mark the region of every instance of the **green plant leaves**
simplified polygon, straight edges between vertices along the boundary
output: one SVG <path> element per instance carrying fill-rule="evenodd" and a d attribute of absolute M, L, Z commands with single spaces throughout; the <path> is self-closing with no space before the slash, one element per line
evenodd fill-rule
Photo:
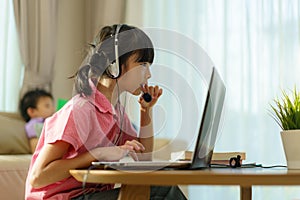
<path fill-rule="evenodd" d="M 292 98 L 290 98 L 288 94 L 284 91 L 282 91 L 283 98 L 282 96 L 281 101 L 279 99 L 275 99 L 274 101 L 275 105 L 270 105 L 273 112 L 272 115 L 271 115 L 278 125 L 284 130 L 300 129 L 300 93 L 296 91 L 296 86 L 292 92 Z"/>

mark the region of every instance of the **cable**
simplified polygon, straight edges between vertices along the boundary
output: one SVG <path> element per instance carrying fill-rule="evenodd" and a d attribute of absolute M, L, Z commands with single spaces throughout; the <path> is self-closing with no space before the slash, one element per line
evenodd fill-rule
<path fill-rule="evenodd" d="M 258 164 L 251 163 L 247 164 L 243 164 L 239 167 L 233 167 L 229 165 L 225 164 L 210 164 L 209 167 L 212 168 L 284 168 L 288 167 L 284 165 L 279 165 L 263 166 L 262 164 Z"/>
<path fill-rule="evenodd" d="M 213 168 L 213 167 L 218 168 L 257 168 L 255 167 L 263 168 L 267 168 L 284 167 L 288 167 L 284 165 L 279 165 L 265 166 L 261 165 L 263 164 L 250 163 L 246 164 L 242 164 L 241 156 L 239 155 L 235 156 L 237 157 L 232 157 L 228 160 L 228 164 L 210 164 L 210 167 Z"/>
<path fill-rule="evenodd" d="M 124 118 L 125 114 L 125 111 L 127 99 L 127 92 L 125 95 L 125 100 L 123 110 L 121 113 L 120 93 L 118 82 L 118 79 L 116 79 L 117 90 L 118 94 L 117 105 L 118 103 L 118 109 L 120 117 L 120 129 L 118 137 L 115 141 L 115 145 L 118 145 L 119 142 L 122 141 L 123 133 L 122 131 Z"/>
<path fill-rule="evenodd" d="M 92 165 L 87 169 L 87 173 L 85 175 L 84 173 L 82 184 L 83 198 L 85 200 L 87 200 L 86 191 L 85 193 L 86 185 L 87 181 L 89 173 L 91 172 L 89 171 L 93 169 L 97 167 Z"/>
<path fill-rule="evenodd" d="M 287 166 L 283 165 L 279 165 L 265 166 L 261 166 L 263 165 L 259 166 L 259 167 L 264 168 L 275 168 L 279 167 L 283 168 L 287 168 Z"/>
<path fill-rule="evenodd" d="M 121 119 L 121 115 L 120 100 L 120 94 L 118 82 L 118 79 L 116 79 L 117 93 L 117 108 L 119 113 L 120 119 L 120 128 L 119 132 L 117 136 L 117 138 L 115 138 L 114 143 L 116 145 L 118 144 L 121 137 L 122 131 L 123 119 Z"/>

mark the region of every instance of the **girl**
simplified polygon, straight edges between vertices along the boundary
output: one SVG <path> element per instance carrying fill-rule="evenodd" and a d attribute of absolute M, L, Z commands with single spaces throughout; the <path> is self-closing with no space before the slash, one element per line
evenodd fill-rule
<path fill-rule="evenodd" d="M 138 28 L 126 25 L 105 26 L 96 38 L 96 42 L 75 77 L 75 89 L 77 93 L 66 105 L 51 117 L 46 120 L 38 145 L 32 159 L 26 183 L 26 199 L 82 199 L 86 197 L 90 199 L 117 199 L 119 189 L 113 189 L 114 185 L 106 184 L 87 184 L 83 191 L 81 183 L 75 180 L 69 173 L 69 169 L 84 168 L 89 167 L 92 161 L 106 161 L 119 160 L 129 154 L 133 159 L 150 160 L 153 147 L 152 109 L 163 91 L 157 86 L 148 86 L 147 81 L 151 76 L 149 68 L 154 59 L 154 51 L 152 43 L 148 36 Z M 151 101 L 147 102 L 141 97 L 139 98 L 140 110 L 140 133 L 137 134 L 119 102 L 119 94 L 125 91 L 137 96 L 141 93 L 149 93 L 152 97 Z M 177 187 L 151 187 L 151 198 L 162 199 L 169 197 L 171 199 L 186 199 Z"/>

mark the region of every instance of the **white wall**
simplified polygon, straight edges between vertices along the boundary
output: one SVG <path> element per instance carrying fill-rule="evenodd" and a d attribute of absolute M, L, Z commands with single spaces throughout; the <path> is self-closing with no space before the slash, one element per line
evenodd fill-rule
<path fill-rule="evenodd" d="M 83 58 L 84 48 L 86 43 L 85 38 L 85 4 L 84 0 L 61 0 L 57 2 L 59 3 L 58 13 L 58 26 L 57 51 L 54 69 L 54 78 L 52 87 L 53 89 L 53 95 L 55 99 L 62 98 L 68 99 L 72 96 L 73 80 L 66 77 L 73 75 L 81 64 Z"/>
<path fill-rule="evenodd" d="M 58 29 L 57 48 L 57 52 L 54 70 L 54 78 L 52 87 L 52 91 L 55 99 L 61 98 L 68 99 L 72 96 L 73 80 L 67 79 L 67 78 L 75 73 L 84 58 L 85 50 L 87 43 L 90 42 L 96 33 L 102 26 L 112 24 L 119 23 L 123 17 L 124 13 L 123 8 L 125 5 L 125 1 L 120 2 L 119 0 L 91 0 L 87 1 L 83 0 L 58 0 L 59 7 L 58 12 Z"/>

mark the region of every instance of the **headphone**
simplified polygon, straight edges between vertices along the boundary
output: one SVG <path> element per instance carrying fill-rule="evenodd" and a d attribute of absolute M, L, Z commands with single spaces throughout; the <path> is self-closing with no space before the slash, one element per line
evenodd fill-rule
<path fill-rule="evenodd" d="M 118 35 L 120 30 L 122 26 L 122 24 L 118 24 L 116 28 L 116 30 L 114 40 L 115 57 L 115 62 L 111 64 L 107 67 L 105 71 L 108 76 L 113 79 L 118 79 L 121 74 L 121 67 L 119 66 L 118 43 Z"/>
<path fill-rule="evenodd" d="M 232 169 L 233 168 L 241 167 L 241 157 L 242 156 L 238 155 L 235 157 L 231 157 L 229 161 L 229 165 Z"/>

